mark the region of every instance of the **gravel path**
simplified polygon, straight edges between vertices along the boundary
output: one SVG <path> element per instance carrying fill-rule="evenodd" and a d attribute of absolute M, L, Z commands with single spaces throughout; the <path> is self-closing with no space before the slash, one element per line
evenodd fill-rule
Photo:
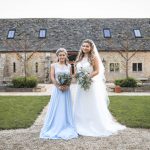
<path fill-rule="evenodd" d="M 72 139 L 67 141 L 63 140 L 47 140 L 39 139 L 39 133 L 42 126 L 44 120 L 43 120 L 47 110 L 47 106 L 45 108 L 41 114 L 30 128 L 26 129 L 8 130 L 4 130 L 0 131 L 0 150 L 150 150 L 150 129 L 138 129 L 128 128 L 125 130 L 120 132 L 116 135 L 114 135 L 107 137 L 95 138 L 97 137 L 86 137 L 80 136 L 76 139 Z"/>

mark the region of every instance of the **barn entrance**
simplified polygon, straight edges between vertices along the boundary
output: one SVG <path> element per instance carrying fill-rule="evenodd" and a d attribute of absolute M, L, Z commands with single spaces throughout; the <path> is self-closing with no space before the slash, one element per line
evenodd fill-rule
<path fill-rule="evenodd" d="M 78 54 L 78 51 L 68 51 L 68 55 L 69 63 L 71 64 L 72 70 L 72 74 L 74 74 L 74 65 L 76 58 Z"/>

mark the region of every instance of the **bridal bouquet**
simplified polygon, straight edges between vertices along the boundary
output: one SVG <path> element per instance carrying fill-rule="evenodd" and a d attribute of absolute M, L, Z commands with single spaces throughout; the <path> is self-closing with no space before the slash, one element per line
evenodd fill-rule
<path fill-rule="evenodd" d="M 65 85 L 69 86 L 71 83 L 71 79 L 72 79 L 70 75 L 71 74 L 63 73 L 59 73 L 58 76 L 58 81 L 60 85 Z"/>
<path fill-rule="evenodd" d="M 89 76 L 89 72 L 86 70 L 82 68 L 81 68 L 79 72 L 76 74 L 76 78 L 78 82 L 78 83 L 81 87 L 82 88 L 85 90 L 88 90 L 90 87 L 93 81 Z"/>

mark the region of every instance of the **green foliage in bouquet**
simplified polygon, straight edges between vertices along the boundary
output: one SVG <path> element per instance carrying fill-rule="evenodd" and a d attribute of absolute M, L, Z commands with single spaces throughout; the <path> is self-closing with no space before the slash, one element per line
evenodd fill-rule
<path fill-rule="evenodd" d="M 89 72 L 88 71 L 81 68 L 81 70 L 76 74 L 76 78 L 78 82 L 78 83 L 81 87 L 82 88 L 85 90 L 88 90 L 90 87 L 93 81 L 89 76 Z"/>
<path fill-rule="evenodd" d="M 60 85 L 65 85 L 69 86 L 71 83 L 72 78 L 71 78 L 70 74 L 64 73 L 59 73 L 58 76 L 58 81 Z"/>

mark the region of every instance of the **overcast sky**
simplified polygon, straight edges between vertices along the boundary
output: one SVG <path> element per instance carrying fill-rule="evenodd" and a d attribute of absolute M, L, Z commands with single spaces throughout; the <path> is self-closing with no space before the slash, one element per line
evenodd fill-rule
<path fill-rule="evenodd" d="M 150 18 L 150 0 L 0 0 L 0 18 Z"/>

